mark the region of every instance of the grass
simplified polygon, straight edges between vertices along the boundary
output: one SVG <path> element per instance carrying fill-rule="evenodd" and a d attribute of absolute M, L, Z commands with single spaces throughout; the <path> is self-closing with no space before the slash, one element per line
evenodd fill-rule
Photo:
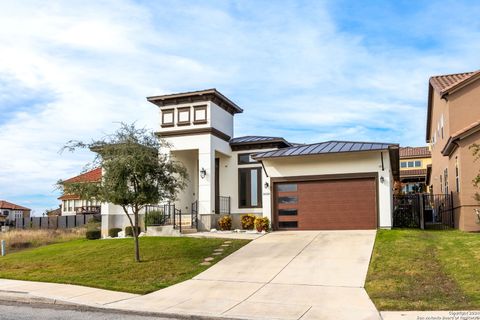
<path fill-rule="evenodd" d="M 198 265 L 224 242 L 224 239 L 204 239 L 181 237 L 170 238 L 162 237 L 141 237 L 140 241 L 141 263 L 134 262 L 134 254 L 133 239 L 89 240 L 84 239 L 50 245 L 34 249 L 23 250 L 0 258 L 0 278 L 74 284 L 132 293 L 145 294 L 174 284 L 189 279 L 209 267 Z M 232 240 L 230 247 L 225 247 L 223 254 L 215 257 L 214 264 L 250 241 L 246 240 Z"/>
<path fill-rule="evenodd" d="M 76 239 L 85 238 L 85 228 L 74 228 L 76 229 L 40 230 L 36 230 L 32 229 L 28 230 L 13 230 L 0 233 L 0 240 L 6 240 L 7 252 L 13 252 L 29 248 L 38 247 L 55 243 L 70 241 Z"/>
<path fill-rule="evenodd" d="M 375 246 L 366 281 L 366 290 L 379 310 L 465 310 L 480 309 L 480 234 L 462 232 L 457 230 L 442 231 L 438 230 L 425 231 L 417 230 L 378 230 Z"/>

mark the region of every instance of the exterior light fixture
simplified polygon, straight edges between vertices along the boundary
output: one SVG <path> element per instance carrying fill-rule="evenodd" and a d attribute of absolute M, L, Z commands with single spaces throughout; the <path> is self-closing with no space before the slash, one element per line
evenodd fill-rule
<path fill-rule="evenodd" d="M 383 183 L 384 183 L 385 179 L 382 175 L 380 178 L 380 182 Z"/>
<path fill-rule="evenodd" d="M 269 188 L 269 183 L 267 182 L 264 183 L 264 188 L 267 189 Z"/>
<path fill-rule="evenodd" d="M 204 179 L 206 175 L 206 171 L 202 166 L 202 169 L 200 171 L 200 176 L 203 180 Z"/>

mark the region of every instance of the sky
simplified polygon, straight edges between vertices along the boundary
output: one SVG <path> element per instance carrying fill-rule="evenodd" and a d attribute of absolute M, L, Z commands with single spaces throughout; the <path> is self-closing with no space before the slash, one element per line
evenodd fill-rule
<path fill-rule="evenodd" d="M 476 1 L 345 1 L 264 1 L 260 0 L 176 1 L 81 0 L 49 1 L 0 1 L 0 198 L 32 208 L 36 216 L 59 205 L 55 181 L 77 175 L 94 156 L 89 153 L 59 153 L 60 148 L 71 139 L 90 140 L 115 131 L 119 122 L 136 122 L 138 126 L 158 130 L 160 120 L 157 107 L 145 101 L 148 96 L 212 88 L 216 88 L 244 109 L 244 113 L 235 116 L 235 136 L 248 135 L 282 136 L 291 141 L 307 143 L 329 140 L 378 141 L 399 143 L 404 146 L 424 145 L 428 78 L 433 75 L 480 70 L 480 3 Z"/>

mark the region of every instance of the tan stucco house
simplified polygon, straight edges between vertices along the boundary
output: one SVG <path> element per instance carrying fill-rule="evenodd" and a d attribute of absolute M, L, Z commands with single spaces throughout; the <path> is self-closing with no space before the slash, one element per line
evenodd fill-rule
<path fill-rule="evenodd" d="M 480 226 L 475 209 L 480 208 L 480 204 L 474 199 L 474 194 L 479 190 L 473 186 L 472 181 L 479 172 L 480 162 L 475 162 L 472 152 L 469 148 L 473 143 L 480 143 L 480 71 L 436 76 L 431 77 L 429 81 L 428 110 L 427 114 L 426 141 L 431 145 L 432 166 L 426 178 L 434 194 L 445 194 L 452 193 L 454 210 L 455 226 L 462 230 L 471 231 L 480 231 Z"/>
<path fill-rule="evenodd" d="M 429 189 L 426 183 L 427 170 L 431 165 L 431 154 L 429 146 L 423 146 L 419 147 L 400 147 L 400 172 L 401 192 L 404 194 L 428 192 Z"/>

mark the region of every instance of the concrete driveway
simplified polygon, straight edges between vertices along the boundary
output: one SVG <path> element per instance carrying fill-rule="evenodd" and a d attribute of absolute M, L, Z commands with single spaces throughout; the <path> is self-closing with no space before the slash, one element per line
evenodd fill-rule
<path fill-rule="evenodd" d="M 147 295 L 110 304 L 111 308 L 130 309 L 134 306 L 136 310 L 217 317 L 259 319 L 380 319 L 378 312 L 363 288 L 375 237 L 375 230 L 369 231 L 314 231 L 274 232 L 255 240 L 210 268 L 193 279 Z"/>

